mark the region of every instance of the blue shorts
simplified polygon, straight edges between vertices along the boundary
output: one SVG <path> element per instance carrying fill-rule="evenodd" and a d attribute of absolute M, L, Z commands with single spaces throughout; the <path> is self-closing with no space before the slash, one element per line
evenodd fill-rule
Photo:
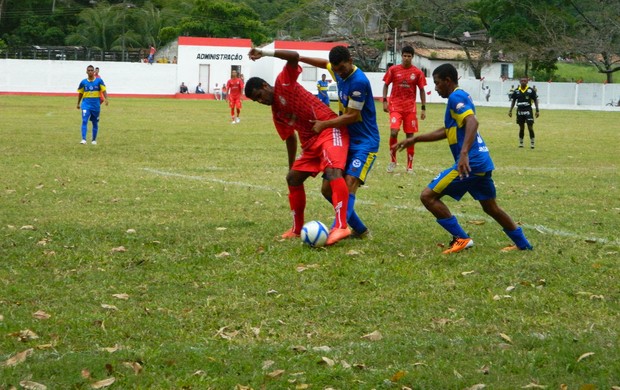
<path fill-rule="evenodd" d="M 366 180 L 368 174 L 373 166 L 377 156 L 377 152 L 371 152 L 360 150 L 353 150 L 349 149 L 347 158 L 347 162 L 345 170 L 345 175 L 352 176 L 357 178 L 364 184 Z"/>
<path fill-rule="evenodd" d="M 428 187 L 436 193 L 442 195 L 447 195 L 458 201 L 462 198 L 465 193 L 470 193 L 473 198 L 478 201 L 482 201 L 496 198 L 496 189 L 492 177 L 492 171 L 480 173 L 472 173 L 466 178 L 459 178 L 458 170 L 450 168 L 445 170 L 438 175 L 429 183 Z"/>

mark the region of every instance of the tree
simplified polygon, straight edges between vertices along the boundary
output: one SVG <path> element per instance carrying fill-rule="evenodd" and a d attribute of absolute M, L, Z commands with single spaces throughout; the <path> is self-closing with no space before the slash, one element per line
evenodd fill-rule
<path fill-rule="evenodd" d="M 613 82 L 613 73 L 620 71 L 620 2 L 595 0 L 577 3 L 572 0 L 568 0 L 567 2 L 576 20 L 575 34 L 571 35 L 569 39 L 571 51 L 584 57 L 597 68 L 599 72 L 605 74 L 608 83 Z"/>
<path fill-rule="evenodd" d="M 257 45 L 267 41 L 266 30 L 256 13 L 248 6 L 244 3 L 234 3 L 223 0 L 208 1 L 206 0 L 197 0 L 195 5 L 189 17 L 183 18 L 178 27 L 179 35 L 188 35 L 210 37 L 218 37 L 225 38 L 236 37 L 249 38 Z"/>

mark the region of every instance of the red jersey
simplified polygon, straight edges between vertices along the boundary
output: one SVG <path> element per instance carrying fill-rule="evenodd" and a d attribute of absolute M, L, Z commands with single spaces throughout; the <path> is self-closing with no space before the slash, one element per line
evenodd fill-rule
<path fill-rule="evenodd" d="M 423 72 L 413 65 L 409 68 L 405 68 L 401 65 L 394 65 L 388 69 L 383 79 L 386 85 L 392 83 L 392 88 L 389 100 L 389 110 L 399 112 L 416 112 L 416 98 L 418 88 L 426 87 L 426 78 Z"/>
<path fill-rule="evenodd" d="M 312 120 L 319 120 L 323 121 L 338 117 L 331 109 L 297 82 L 298 77 L 302 72 L 301 66 L 290 66 L 287 64 L 276 79 L 274 87 L 274 94 L 272 106 L 273 121 L 282 140 L 288 139 L 297 129 L 302 149 L 303 149 L 312 143 L 319 136 L 316 132 L 312 130 L 313 124 Z M 342 133 L 347 130 L 340 129 Z"/>
<path fill-rule="evenodd" d="M 227 86 L 228 95 L 231 100 L 235 100 L 240 99 L 244 88 L 244 83 L 242 79 L 237 77 L 238 78 L 231 79 L 227 82 L 226 86 Z"/>

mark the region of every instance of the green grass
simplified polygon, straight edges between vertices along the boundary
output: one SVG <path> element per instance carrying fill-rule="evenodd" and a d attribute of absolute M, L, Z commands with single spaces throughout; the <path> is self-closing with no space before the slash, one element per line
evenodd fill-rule
<path fill-rule="evenodd" d="M 597 68 L 592 64 L 575 62 L 576 63 L 558 62 L 556 64 L 557 68 L 551 78 L 554 82 L 576 82 L 580 80 L 585 83 L 604 83 L 606 80 L 606 75 L 599 72 Z M 533 72 L 533 76 L 539 81 L 546 81 L 551 77 L 543 72 Z M 515 77 L 524 74 L 524 66 L 521 64 L 515 64 Z M 613 81 L 616 83 L 620 82 L 618 74 L 614 72 L 613 77 Z"/>
<path fill-rule="evenodd" d="M 79 145 L 79 115 L 74 98 L 0 96 L 2 189 L 0 195 L 0 389 L 9 389 L 28 379 L 54 389 L 86 389 L 99 380 L 115 377 L 115 389 L 234 389 L 237 385 L 269 389 L 381 389 L 385 388 L 462 389 L 485 383 L 489 389 L 518 389 L 533 383 L 556 389 L 560 387 L 608 389 L 620 385 L 620 337 L 618 143 L 615 112 L 543 111 L 536 123 L 537 149 L 517 149 L 517 127 L 502 108 L 479 108 L 480 130 L 494 156 L 498 201 L 522 226 L 535 248 L 533 252 L 498 253 L 509 240 L 471 198 L 446 202 L 477 243 L 471 250 L 451 256 L 442 255 L 440 246 L 450 239 L 418 201 L 419 193 L 437 172 L 451 164 L 446 142 L 416 145 L 415 175 L 406 175 L 401 164 L 394 175 L 387 174 L 387 115 L 379 114 L 383 139 L 380 155 L 366 187 L 359 189 L 357 210 L 373 231 L 373 240 L 346 240 L 331 248 L 315 250 L 275 238 L 290 226 L 286 186 L 286 151 L 272 125 L 269 108 L 246 101 L 240 125 L 229 125 L 225 102 L 145 99 L 114 99 L 103 109 L 99 146 Z M 331 222 L 330 206 L 319 195 L 319 180 L 309 180 L 306 186 L 308 195 L 307 218 Z M 428 120 L 420 122 L 422 132 L 441 126 L 444 105 L 428 105 Z M 32 353 L 22 362 L 8 368 L 1 363 L 32 347 Z M 39 338 L 21 341 L 15 333 L 29 329 Z M 52 315 L 48 320 L 32 317 L 38 309 Z M 382 339 L 374 341 L 362 337 L 380 331 Z M 137 373 L 127 365 L 137 363 L 143 368 Z M 117 299 L 113 294 L 128 294 L 129 299 Z"/>

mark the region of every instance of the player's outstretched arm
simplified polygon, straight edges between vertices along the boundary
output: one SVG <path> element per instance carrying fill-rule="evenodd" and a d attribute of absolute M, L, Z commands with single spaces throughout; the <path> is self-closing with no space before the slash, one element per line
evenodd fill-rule
<path fill-rule="evenodd" d="M 310 57 L 300 56 L 299 61 L 310 65 L 324 69 L 327 69 L 327 66 L 329 62 L 327 59 L 318 58 L 314 57 Z"/>

